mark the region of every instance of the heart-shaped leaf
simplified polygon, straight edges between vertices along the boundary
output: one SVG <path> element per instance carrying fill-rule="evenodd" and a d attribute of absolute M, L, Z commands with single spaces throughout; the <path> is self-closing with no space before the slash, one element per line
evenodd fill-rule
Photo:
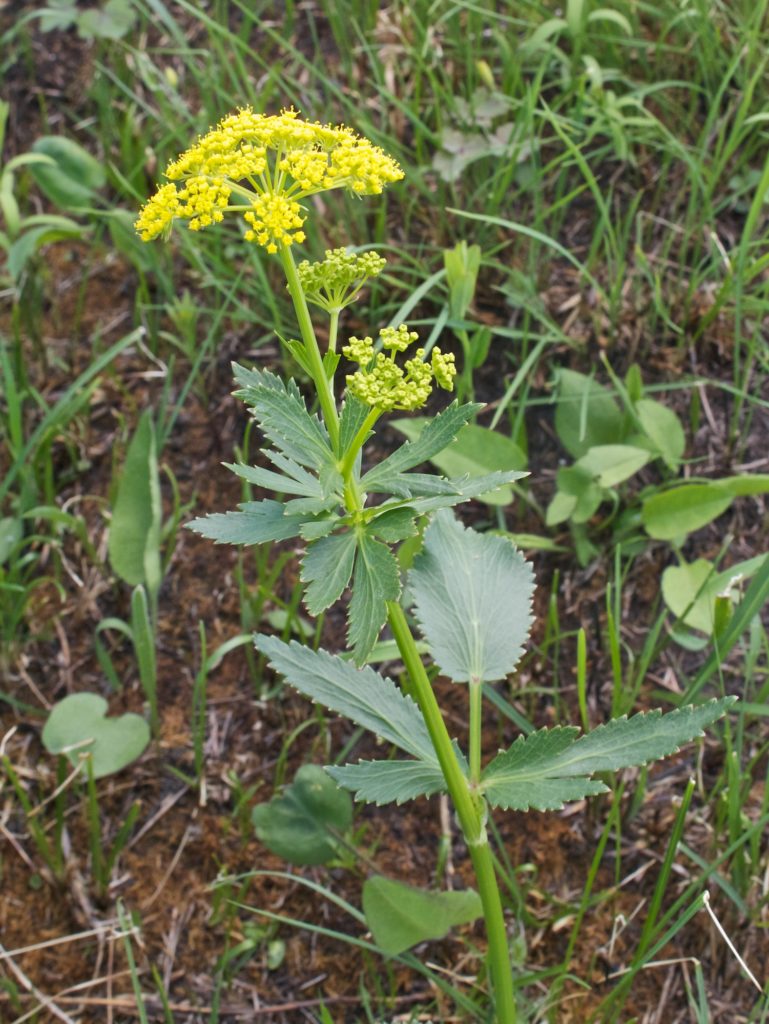
<path fill-rule="evenodd" d="M 42 734 L 42 742 L 50 754 L 65 754 L 73 764 L 77 764 L 82 753 L 91 753 L 94 777 L 98 778 L 118 772 L 138 758 L 147 747 L 150 737 L 149 725 L 141 716 L 130 712 L 118 717 L 106 717 L 107 703 L 101 696 L 90 693 L 79 693 L 66 697 L 52 708 Z"/>
<path fill-rule="evenodd" d="M 252 818 L 257 837 L 275 854 L 296 865 L 313 865 L 325 863 L 337 856 L 338 850 L 335 833 L 345 833 L 352 823 L 352 802 L 348 793 L 338 787 L 322 768 L 315 765 L 305 765 L 299 769 L 292 784 L 270 801 L 253 807 Z"/>
<path fill-rule="evenodd" d="M 375 877 L 366 881 L 363 888 L 363 908 L 367 923 L 377 944 L 386 954 L 394 956 L 419 943 L 429 939 L 441 939 L 453 926 L 471 922 L 482 915 L 481 897 L 474 890 L 435 892 L 417 888 L 382 877 Z"/>

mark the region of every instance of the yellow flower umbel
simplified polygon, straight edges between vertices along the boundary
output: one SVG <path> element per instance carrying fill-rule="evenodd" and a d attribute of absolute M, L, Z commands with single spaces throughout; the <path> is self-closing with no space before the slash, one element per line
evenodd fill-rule
<path fill-rule="evenodd" d="M 380 412 L 399 410 L 412 411 L 424 405 L 432 390 L 433 380 L 446 390 L 452 390 L 456 371 L 453 354 L 444 354 L 437 348 L 433 349 L 430 363 L 424 361 L 425 349 L 419 348 L 411 359 L 406 360 L 402 368 L 396 362 L 396 354 L 405 351 L 418 337 L 417 333 L 409 330 L 404 323 L 397 328 L 387 327 L 379 331 L 383 349 L 388 350 L 390 355 L 380 352 L 375 355 L 373 342 L 370 336 L 362 339 L 352 337 L 342 351 L 348 359 L 359 364 L 361 369 L 346 377 L 348 392 Z"/>
<path fill-rule="evenodd" d="M 337 313 L 354 301 L 360 291 L 368 280 L 379 275 L 386 265 L 386 259 L 375 252 L 352 253 L 343 247 L 325 251 L 325 259 L 314 263 L 304 260 L 297 267 L 299 278 L 307 301 L 322 308 L 330 313 Z"/>
<path fill-rule="evenodd" d="M 343 187 L 359 195 L 381 193 L 384 185 L 404 177 L 400 166 L 382 150 L 348 128 L 301 121 L 292 109 L 270 116 L 243 109 L 225 118 L 166 168 L 168 180 L 143 207 L 135 226 L 144 242 L 168 233 L 175 218 L 185 220 L 193 231 L 221 221 L 226 212 L 239 212 L 248 225 L 244 237 L 275 253 L 281 247 L 304 241 L 302 199 L 322 191 Z"/>

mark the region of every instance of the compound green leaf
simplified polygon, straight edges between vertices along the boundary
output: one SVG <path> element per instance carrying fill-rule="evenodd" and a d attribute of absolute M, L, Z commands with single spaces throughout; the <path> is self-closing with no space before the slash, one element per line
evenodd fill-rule
<path fill-rule="evenodd" d="M 270 801 L 255 806 L 252 812 L 252 820 L 257 837 L 272 852 L 295 865 L 322 865 L 337 856 L 338 848 L 335 833 L 346 833 L 352 822 L 352 802 L 348 794 L 339 788 L 318 765 L 305 765 L 299 769 L 291 785 Z"/>
<path fill-rule="evenodd" d="M 146 721 L 137 714 L 127 713 L 117 717 L 106 717 L 108 704 L 100 695 L 89 693 L 76 693 L 68 696 L 53 706 L 42 732 L 42 742 L 50 754 L 64 754 L 73 765 L 77 765 L 81 754 L 91 753 L 94 777 L 99 778 L 118 772 L 141 756 L 150 741 L 150 730 Z"/>
<path fill-rule="evenodd" d="M 305 594 L 305 604 L 310 614 L 316 616 L 340 598 L 351 578 L 355 556 L 357 538 L 355 532 L 349 531 L 324 537 L 310 544 L 303 560 L 301 577 L 302 581 L 309 584 Z"/>
<path fill-rule="evenodd" d="M 466 475 L 471 479 L 487 475 L 491 472 L 513 470 L 523 471 L 526 466 L 526 456 L 517 444 L 501 433 L 475 424 L 466 424 L 460 431 L 455 441 L 449 446 L 431 456 L 430 460 L 448 477 L 461 477 Z M 416 443 L 433 422 L 426 418 L 411 418 L 394 421 L 392 425 Z M 478 495 L 481 501 L 493 505 L 509 504 L 512 499 L 512 491 L 508 485 Z"/>
<path fill-rule="evenodd" d="M 357 551 L 352 592 L 348 615 L 348 642 L 353 649 L 356 663 L 362 664 L 371 650 L 387 617 L 387 601 L 397 601 L 401 590 L 399 567 L 396 558 L 387 546 L 364 532 L 357 536 Z"/>
<path fill-rule="evenodd" d="M 474 890 L 435 892 L 417 888 L 379 876 L 367 880 L 363 887 L 362 902 L 366 921 L 376 943 L 385 954 L 395 956 L 423 941 L 443 938 L 452 927 L 472 922 L 482 915 L 482 904 L 479 896 Z"/>
<path fill-rule="evenodd" d="M 616 771 L 626 767 L 643 765 L 675 752 L 723 715 L 737 698 L 728 697 L 698 706 L 688 706 L 666 714 L 656 711 L 615 719 L 577 739 L 573 727 L 542 730 L 517 739 L 509 749 L 499 754 L 487 767 L 482 776 L 481 789 L 491 805 L 520 810 L 531 808 L 544 810 L 560 808 L 566 802 L 605 791 L 605 785 L 589 777 L 600 771 Z"/>
<path fill-rule="evenodd" d="M 424 796 L 446 791 L 445 779 L 438 764 L 429 764 L 421 760 L 403 761 L 392 761 L 376 760 L 338 766 L 328 766 L 326 770 L 338 785 L 354 792 L 356 800 L 382 805 L 392 802 L 399 804 Z"/>
<path fill-rule="evenodd" d="M 387 493 L 391 491 L 390 479 L 399 475 L 414 467 L 427 461 L 450 445 L 467 422 L 482 406 L 478 404 L 460 405 L 453 403 L 427 423 L 416 438 L 408 441 L 362 477 L 361 486 L 366 492 Z"/>
<path fill-rule="evenodd" d="M 235 377 L 241 388 L 234 393 L 253 408 L 256 421 L 267 438 L 283 453 L 290 458 L 319 472 L 322 467 L 336 464 L 326 429 L 318 417 L 308 412 L 303 398 L 294 381 L 290 380 L 286 383 L 271 372 L 245 368 L 236 364 L 234 368 Z"/>
<path fill-rule="evenodd" d="M 284 515 L 284 505 L 268 498 L 262 501 L 242 503 L 239 507 L 240 511 L 212 514 L 197 518 L 186 524 L 189 529 L 218 543 L 247 544 L 257 544 L 288 539 L 298 536 L 305 523 L 304 517 Z"/>
<path fill-rule="evenodd" d="M 423 551 L 417 557 L 409 576 L 409 587 L 414 597 L 416 614 L 434 659 L 444 674 L 456 681 L 490 681 L 504 678 L 513 670 L 522 652 L 532 621 L 531 604 L 534 586 L 532 568 L 507 537 L 479 534 L 462 526 L 450 512 L 439 512 L 425 532 Z"/>
<path fill-rule="evenodd" d="M 437 760 L 421 714 L 411 698 L 402 694 L 393 681 L 384 677 L 369 667 L 357 668 L 351 663 L 322 650 L 315 651 L 294 641 L 286 643 L 273 636 L 258 634 L 255 638 L 256 648 L 268 658 L 272 667 L 284 677 L 288 683 L 304 695 L 329 709 L 346 717 L 415 757 L 437 765 Z"/>

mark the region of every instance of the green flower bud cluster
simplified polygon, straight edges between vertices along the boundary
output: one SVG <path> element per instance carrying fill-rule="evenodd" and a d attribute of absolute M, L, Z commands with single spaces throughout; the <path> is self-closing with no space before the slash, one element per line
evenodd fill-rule
<path fill-rule="evenodd" d="M 441 387 L 452 390 L 455 371 L 453 354 L 444 354 L 434 347 L 430 364 L 424 360 L 425 350 L 419 347 L 411 359 L 405 361 L 402 367 L 396 363 L 396 355 L 406 350 L 419 336 L 402 323 L 398 328 L 388 327 L 380 330 L 379 335 L 383 348 L 389 351 L 389 355 L 383 351 L 375 354 L 373 341 L 370 337 L 360 338 L 352 337 L 342 351 L 350 361 L 358 363 L 362 368 L 346 377 L 348 392 L 381 412 L 396 410 L 412 411 L 424 405 L 432 391 L 433 378 Z"/>
<path fill-rule="evenodd" d="M 367 280 L 380 274 L 386 264 L 386 260 L 376 252 L 350 253 L 344 247 L 326 251 L 324 260 L 317 262 L 302 261 L 297 268 L 301 284 L 307 300 L 330 313 L 340 311 L 353 301 Z"/>

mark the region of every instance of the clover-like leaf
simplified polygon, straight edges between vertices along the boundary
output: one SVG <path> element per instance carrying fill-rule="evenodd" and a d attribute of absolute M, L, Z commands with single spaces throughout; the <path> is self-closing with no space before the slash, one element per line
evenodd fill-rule
<path fill-rule="evenodd" d="M 127 713 L 117 717 L 106 717 L 108 706 L 106 700 L 97 694 L 77 693 L 68 696 L 53 706 L 42 732 L 42 742 L 50 754 L 65 754 L 74 765 L 78 764 L 81 754 L 91 754 L 94 778 L 98 778 L 115 773 L 135 761 L 144 751 L 149 743 L 150 731 L 147 722 L 137 714 Z"/>
<path fill-rule="evenodd" d="M 270 801 L 253 807 L 252 818 L 257 837 L 274 853 L 295 865 L 314 865 L 326 863 L 337 855 L 336 833 L 346 833 L 352 822 L 352 802 L 348 794 L 339 788 L 319 765 L 304 765 L 298 770 L 292 784 Z"/>

